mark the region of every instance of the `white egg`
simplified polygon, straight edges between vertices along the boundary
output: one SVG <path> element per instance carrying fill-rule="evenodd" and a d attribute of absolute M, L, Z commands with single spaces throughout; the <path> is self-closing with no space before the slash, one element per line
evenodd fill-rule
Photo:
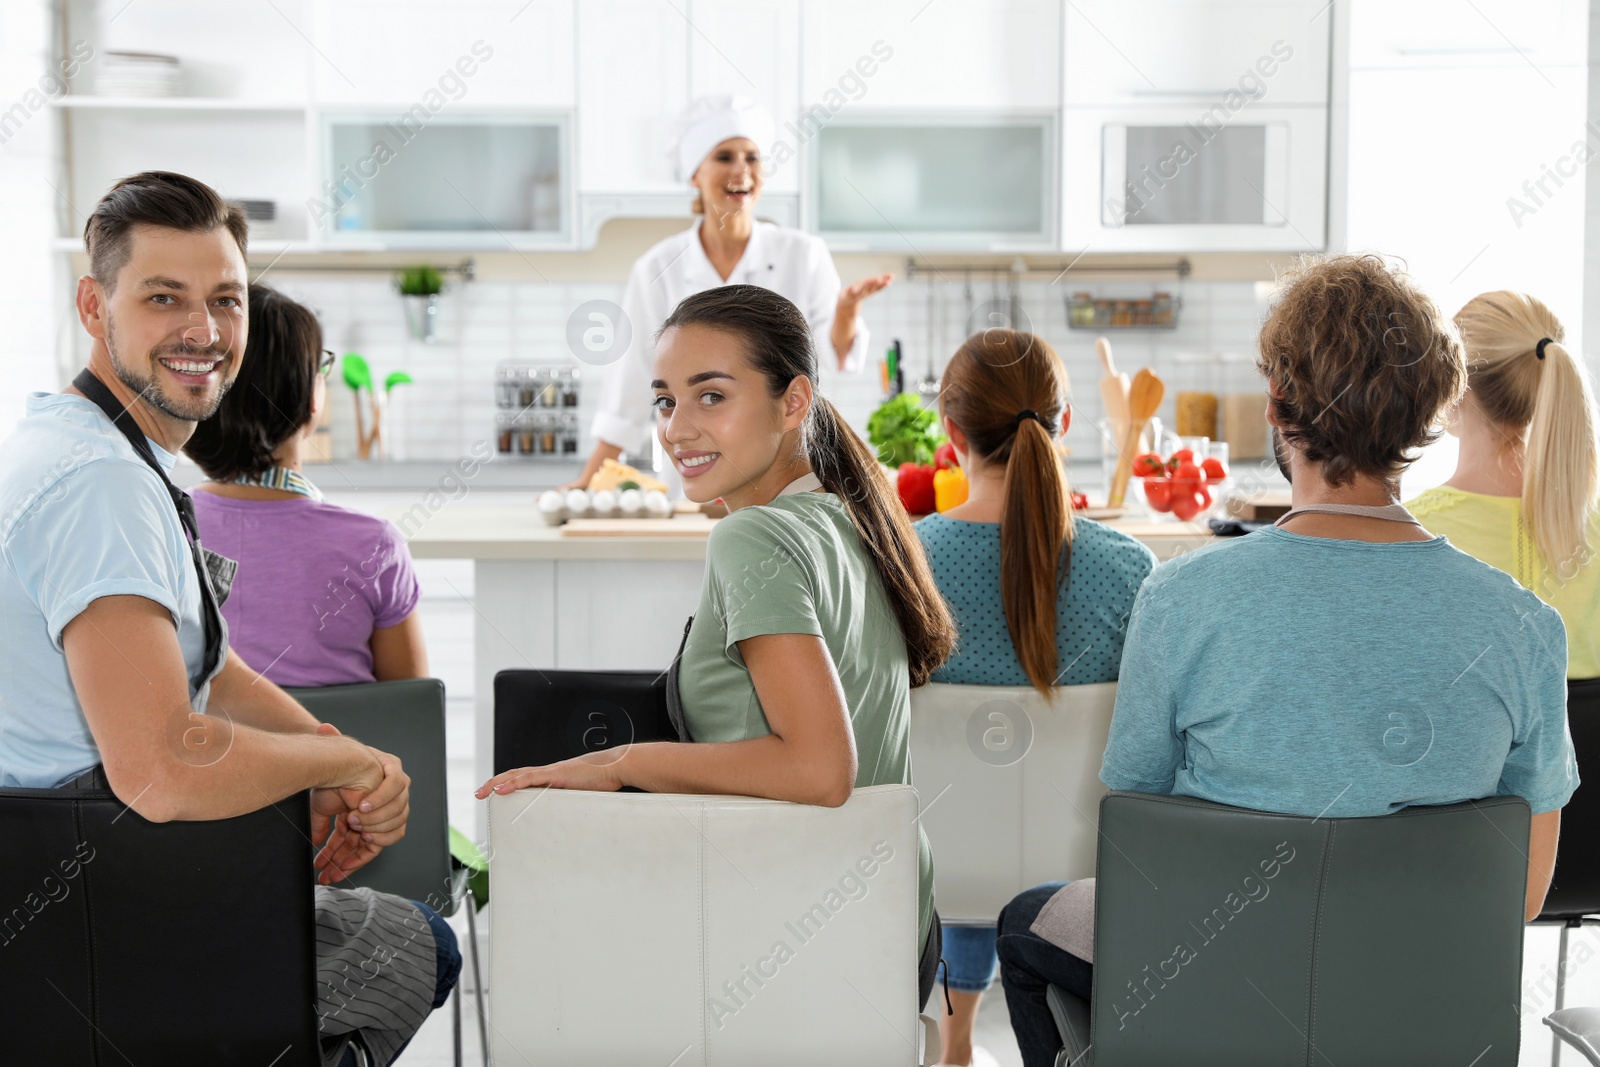
<path fill-rule="evenodd" d="M 556 490 L 550 490 L 541 494 L 538 500 L 539 510 L 544 513 L 551 513 L 560 511 L 563 505 L 562 494 Z"/>
<path fill-rule="evenodd" d="M 625 514 L 636 514 L 644 509 L 644 495 L 639 489 L 625 489 L 618 495 L 618 505 Z"/>
<path fill-rule="evenodd" d="M 671 505 L 665 493 L 659 490 L 652 490 L 644 495 L 644 502 L 645 510 L 652 515 L 663 516 L 671 513 Z"/>
<path fill-rule="evenodd" d="M 590 505 L 589 494 L 583 489 L 573 489 L 567 492 L 565 499 L 566 509 L 574 515 L 579 515 L 587 511 Z"/>
<path fill-rule="evenodd" d="M 592 494 L 591 505 L 596 513 L 603 516 L 608 515 L 615 510 L 617 501 L 615 493 L 609 490 L 599 490 Z"/>

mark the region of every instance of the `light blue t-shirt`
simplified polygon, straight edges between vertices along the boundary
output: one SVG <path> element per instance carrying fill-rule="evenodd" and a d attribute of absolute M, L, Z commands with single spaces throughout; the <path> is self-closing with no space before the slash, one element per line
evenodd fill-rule
<path fill-rule="evenodd" d="M 1112 789 L 1191 796 L 1240 807 L 1307 816 L 1357 817 L 1497 795 L 1521 795 L 1536 814 L 1565 806 L 1579 780 L 1566 719 L 1566 637 L 1560 615 L 1508 576 L 1453 548 L 1446 539 L 1382 544 L 1304 536 L 1269 527 L 1235 540 L 1214 544 L 1158 566 L 1141 589 L 1134 607 L 1101 778 Z"/>
<path fill-rule="evenodd" d="M 62 630 L 97 597 L 134 594 L 159 603 L 172 614 L 186 665 L 194 710 L 204 713 L 208 686 L 195 684 L 204 662 L 204 631 L 199 580 L 182 526 L 168 491 L 111 421 L 89 399 L 67 394 L 34 393 L 27 399 L 27 415 L 0 445 L 0 672 L 0 785 L 42 788 L 58 785 L 94 766 L 101 759 L 71 682 L 62 645 Z M 175 458 L 151 440 L 155 457 L 170 472 Z"/>
<path fill-rule="evenodd" d="M 1091 684 L 1117 680 L 1126 630 L 1136 593 L 1156 563 L 1155 555 L 1138 540 L 1098 522 L 1075 517 L 1066 581 L 1058 583 L 1056 622 L 1059 685 Z M 930 677 L 934 682 L 985 685 L 1030 685 L 1029 679 L 1020 662 L 1007 625 L 1001 593 L 1001 524 L 970 522 L 932 514 L 914 523 L 938 585 L 957 622 L 958 638 L 954 654 Z"/>

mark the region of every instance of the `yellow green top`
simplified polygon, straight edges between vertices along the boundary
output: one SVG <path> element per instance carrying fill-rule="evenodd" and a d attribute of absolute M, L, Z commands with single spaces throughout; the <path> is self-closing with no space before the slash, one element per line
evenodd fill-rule
<path fill-rule="evenodd" d="M 1587 559 L 1572 577 L 1563 579 L 1545 564 L 1523 520 L 1521 498 L 1471 493 L 1445 485 L 1424 492 L 1406 505 L 1431 533 L 1445 535 L 1453 546 L 1506 573 L 1560 613 L 1568 634 L 1568 677 L 1573 680 L 1600 677 L 1600 561 Z M 1591 543 L 1600 547 L 1600 518 L 1591 523 Z"/>

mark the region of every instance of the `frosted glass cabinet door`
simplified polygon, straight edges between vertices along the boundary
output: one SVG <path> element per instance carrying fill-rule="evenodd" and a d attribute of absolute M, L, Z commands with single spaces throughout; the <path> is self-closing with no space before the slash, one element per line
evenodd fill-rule
<path fill-rule="evenodd" d="M 527 246 L 558 245 L 569 241 L 571 190 L 567 117 L 520 117 L 502 114 L 476 116 L 451 114 L 424 122 L 374 116 L 324 114 L 325 203 L 337 210 L 315 212 L 324 241 L 383 239 L 402 247 L 480 241 L 503 247 L 507 239 Z"/>
<path fill-rule="evenodd" d="M 807 225 L 835 247 L 902 251 L 1036 248 L 1053 246 L 1054 218 L 1053 115 L 1028 118 L 907 117 L 866 120 L 836 119 L 815 135 L 809 162 L 810 198 Z"/>

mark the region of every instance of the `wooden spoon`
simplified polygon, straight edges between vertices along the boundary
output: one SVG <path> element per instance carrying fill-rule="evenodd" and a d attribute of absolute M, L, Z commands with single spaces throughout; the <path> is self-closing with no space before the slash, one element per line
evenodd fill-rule
<path fill-rule="evenodd" d="M 1122 507 L 1132 470 L 1132 461 L 1137 449 L 1140 436 L 1146 423 L 1156 413 L 1164 396 L 1164 382 L 1147 368 L 1143 368 L 1133 377 L 1130 388 L 1128 422 L 1119 451 L 1119 459 L 1108 494 L 1108 507 Z"/>
<path fill-rule="evenodd" d="M 1118 374 L 1112 356 L 1109 340 L 1104 337 L 1098 337 L 1095 342 L 1096 350 L 1105 372 L 1099 383 L 1103 406 L 1108 420 L 1115 425 L 1126 423 L 1128 416 L 1128 392 L 1130 387 L 1126 376 Z M 1116 435 L 1122 436 L 1119 428 Z"/>

